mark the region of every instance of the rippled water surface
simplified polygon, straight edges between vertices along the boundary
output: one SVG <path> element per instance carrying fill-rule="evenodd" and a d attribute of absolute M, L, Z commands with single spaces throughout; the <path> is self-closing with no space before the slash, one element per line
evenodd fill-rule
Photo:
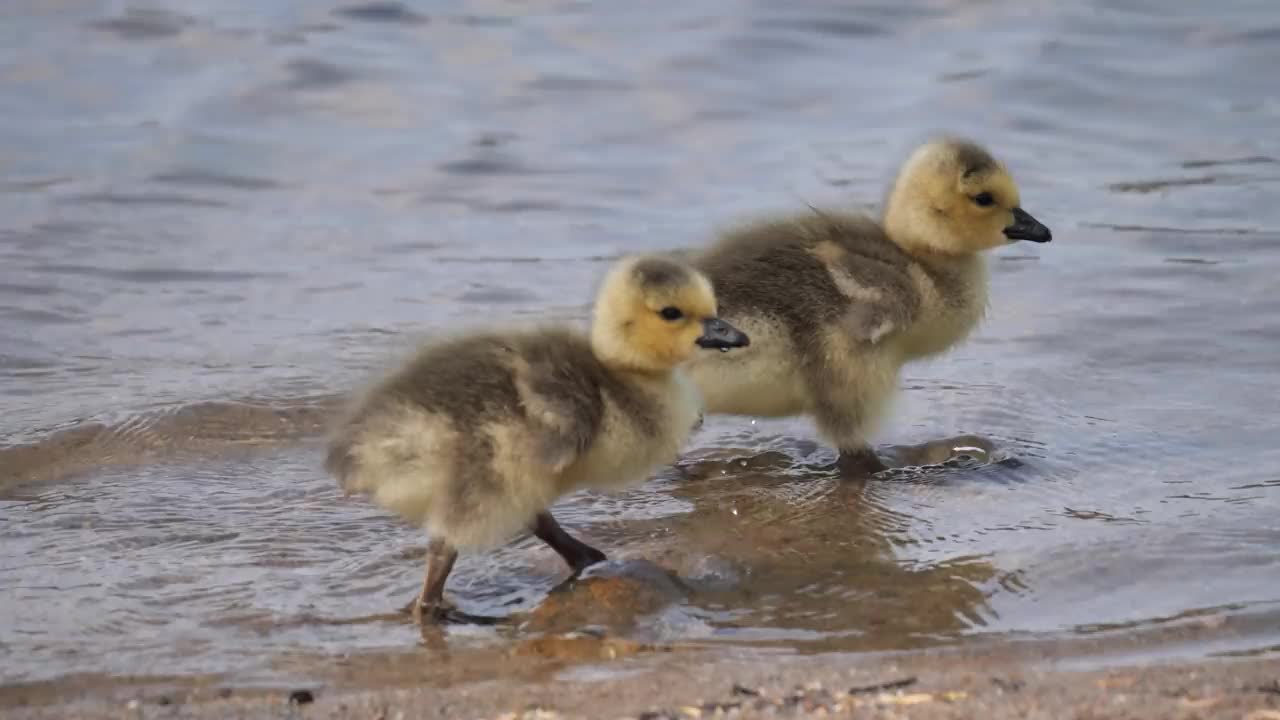
<path fill-rule="evenodd" d="M 693 592 L 636 625 L 641 639 L 819 651 L 912 648 L 984 638 L 1062 637 L 1139 631 L 1207 617 L 1251 622 L 1211 651 L 1245 653 L 1280 647 L 1280 413 L 1280 204 L 1280 85 L 1280 18 L 1271 2 L 1039 1 L 517 3 L 494 0 L 351 4 L 250 0 L 137 3 L 22 0 L 0 10 L 0 446 L 0 680 L 47 681 L 72 674 L 227 674 L 245 683 L 307 674 L 289 658 L 414 647 L 420 635 L 401 621 L 352 621 L 402 605 L 419 583 L 425 538 L 366 503 L 343 499 L 319 466 L 319 431 L 336 398 L 426 334 L 500 318 L 585 317 L 591 287 L 609 259 L 627 251 L 697 245 L 740 216 L 813 204 L 874 203 L 909 146 L 939 129 L 987 141 L 1020 179 L 1024 206 L 1055 230 L 1052 245 L 1007 247 L 992 257 L 992 311 L 979 334 L 940 361 L 908 367 L 901 399 L 879 442 L 906 446 L 971 432 L 995 443 L 990 458 L 895 470 L 888 479 L 857 487 L 807 468 L 829 458 L 807 423 L 713 419 L 677 467 L 622 497 L 574 496 L 555 509 L 566 525 L 620 558 L 646 558 L 679 572 Z M 533 609 L 565 573 L 551 551 L 526 540 L 460 561 L 450 589 L 465 609 L 503 614 Z M 521 631 L 463 628 L 448 637 L 457 647 L 502 645 Z"/>

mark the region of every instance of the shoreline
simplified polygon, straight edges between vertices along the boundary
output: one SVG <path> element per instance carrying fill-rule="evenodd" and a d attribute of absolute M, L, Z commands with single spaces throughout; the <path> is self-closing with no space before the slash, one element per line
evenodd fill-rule
<path fill-rule="evenodd" d="M 1128 718 L 1280 720 L 1280 659 L 1277 648 L 1262 649 L 1255 657 L 1213 658 L 1166 657 L 1133 662 L 1141 641 L 1082 645 L 1073 641 L 1006 642 L 902 652 L 797 655 L 781 651 L 696 649 L 644 646 L 627 641 L 579 636 L 546 636 L 490 657 L 370 653 L 319 658 L 313 668 L 334 673 L 330 681 L 275 688 L 239 688 L 216 677 L 154 678 L 79 677 L 0 688 L 0 713 L 7 718 L 280 718 L 560 718 L 851 717 L 904 718 L 1086 718 L 1104 720 Z"/>

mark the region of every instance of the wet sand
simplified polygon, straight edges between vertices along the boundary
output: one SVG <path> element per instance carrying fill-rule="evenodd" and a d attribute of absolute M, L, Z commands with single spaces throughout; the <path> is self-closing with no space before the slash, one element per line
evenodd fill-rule
<path fill-rule="evenodd" d="M 1268 720 L 1280 719 L 1280 662 L 1261 659 L 1111 667 L 1093 670 L 1054 669 L 1054 665 L 1073 659 L 1048 647 L 998 648 L 983 652 L 899 654 L 878 658 L 839 656 L 734 659 L 709 662 L 700 654 L 616 661 L 593 674 L 551 671 L 558 663 L 542 659 L 543 673 L 444 687 L 412 687 L 401 677 L 393 684 L 370 683 L 329 690 L 308 688 L 243 690 L 216 685 L 215 681 L 167 690 L 163 680 L 114 686 L 111 698 L 76 697 L 46 688 L 9 689 L 0 694 L 6 717 L 161 718 L 282 718 L 571 718 L 838 717 L 911 718 L 1085 718 L 1107 720 L 1126 718 Z"/>
<path fill-rule="evenodd" d="M 1254 636 L 1275 618 L 1211 612 L 1171 620 L 1160 628 L 1125 628 L 1087 638 L 1010 638 L 1001 634 L 923 650 L 800 654 L 790 650 L 639 641 L 620 629 L 688 592 L 651 562 L 611 562 L 557 588 L 534 610 L 514 617 L 511 643 L 476 648 L 454 628 L 421 627 L 418 646 L 375 652 L 290 650 L 273 656 L 272 668 L 310 681 L 286 686 L 216 674 L 159 676 L 83 675 L 0 687 L 0 711 L 7 717 L 194 717 L 515 718 L 661 718 L 827 716 L 930 718 L 1240 718 L 1274 720 L 1280 716 L 1280 648 L 1213 652 L 1234 638 Z M 410 624 L 395 613 L 353 619 L 349 622 Z"/>

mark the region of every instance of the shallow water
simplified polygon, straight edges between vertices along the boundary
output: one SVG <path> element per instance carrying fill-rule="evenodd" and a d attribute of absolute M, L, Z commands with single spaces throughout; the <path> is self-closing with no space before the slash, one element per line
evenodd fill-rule
<path fill-rule="evenodd" d="M 337 4 L 246 0 L 130 5 L 39 1 L 5 4 L 0 28 L 0 444 L 0 679 L 42 681 L 73 674 L 227 674 L 239 683 L 284 681 L 313 671 L 288 659 L 413 647 L 419 632 L 398 621 L 344 622 L 400 606 L 419 583 L 425 539 L 366 503 L 343 499 L 319 466 L 318 430 L 337 397 L 427 334 L 480 321 L 584 316 L 594 281 L 609 259 L 626 251 L 695 245 L 743 214 L 821 203 L 872 203 L 911 144 L 939 129 L 990 142 L 1021 181 L 1024 206 L 1054 229 L 1055 242 L 995 253 L 990 317 L 972 341 L 936 362 L 911 367 L 882 443 L 921 443 L 968 431 L 992 439 L 991 459 L 903 470 L 868 486 L 843 484 L 806 466 L 830 459 L 807 423 L 713 419 L 678 467 L 622 497 L 575 496 L 555 510 L 566 525 L 620 558 L 646 558 L 677 571 L 694 590 L 630 631 L 643 640 L 815 651 L 911 648 L 983 639 L 1117 634 L 1217 617 L 1244 627 L 1204 652 L 1247 653 L 1280 647 L 1280 484 L 1276 371 L 1280 356 L 1279 94 L 1270 68 L 1280 63 L 1280 20 L 1269 2 L 1077 2 L 692 3 L 466 2 Z M 465 609 L 503 614 L 532 609 L 565 572 L 552 552 L 527 540 L 460 562 L 450 589 Z M 451 630 L 451 647 L 502 646 L 516 630 Z"/>

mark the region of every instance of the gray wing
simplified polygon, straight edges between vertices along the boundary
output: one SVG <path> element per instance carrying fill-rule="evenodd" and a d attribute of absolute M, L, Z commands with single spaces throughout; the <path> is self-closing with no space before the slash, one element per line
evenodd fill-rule
<path fill-rule="evenodd" d="M 878 261 L 870 258 L 853 256 L 840 258 L 840 262 L 827 262 L 827 269 L 838 291 L 845 299 L 847 303 L 839 319 L 842 327 L 855 341 L 875 345 L 910 326 L 917 314 L 920 302 L 918 291 L 911 282 L 908 268 Z"/>
<path fill-rule="evenodd" d="M 859 342 L 875 345 L 908 327 L 912 320 L 911 308 L 907 305 L 884 298 L 875 299 L 853 300 L 842 318 L 842 326 L 851 337 Z"/>
<path fill-rule="evenodd" d="M 527 422 L 527 428 L 540 452 L 541 458 L 555 473 L 561 471 L 579 459 L 590 447 L 599 430 L 604 415 L 604 404 L 600 385 L 592 372 L 583 372 L 565 358 L 528 358 L 517 370 L 515 378 L 517 389 Z"/>

